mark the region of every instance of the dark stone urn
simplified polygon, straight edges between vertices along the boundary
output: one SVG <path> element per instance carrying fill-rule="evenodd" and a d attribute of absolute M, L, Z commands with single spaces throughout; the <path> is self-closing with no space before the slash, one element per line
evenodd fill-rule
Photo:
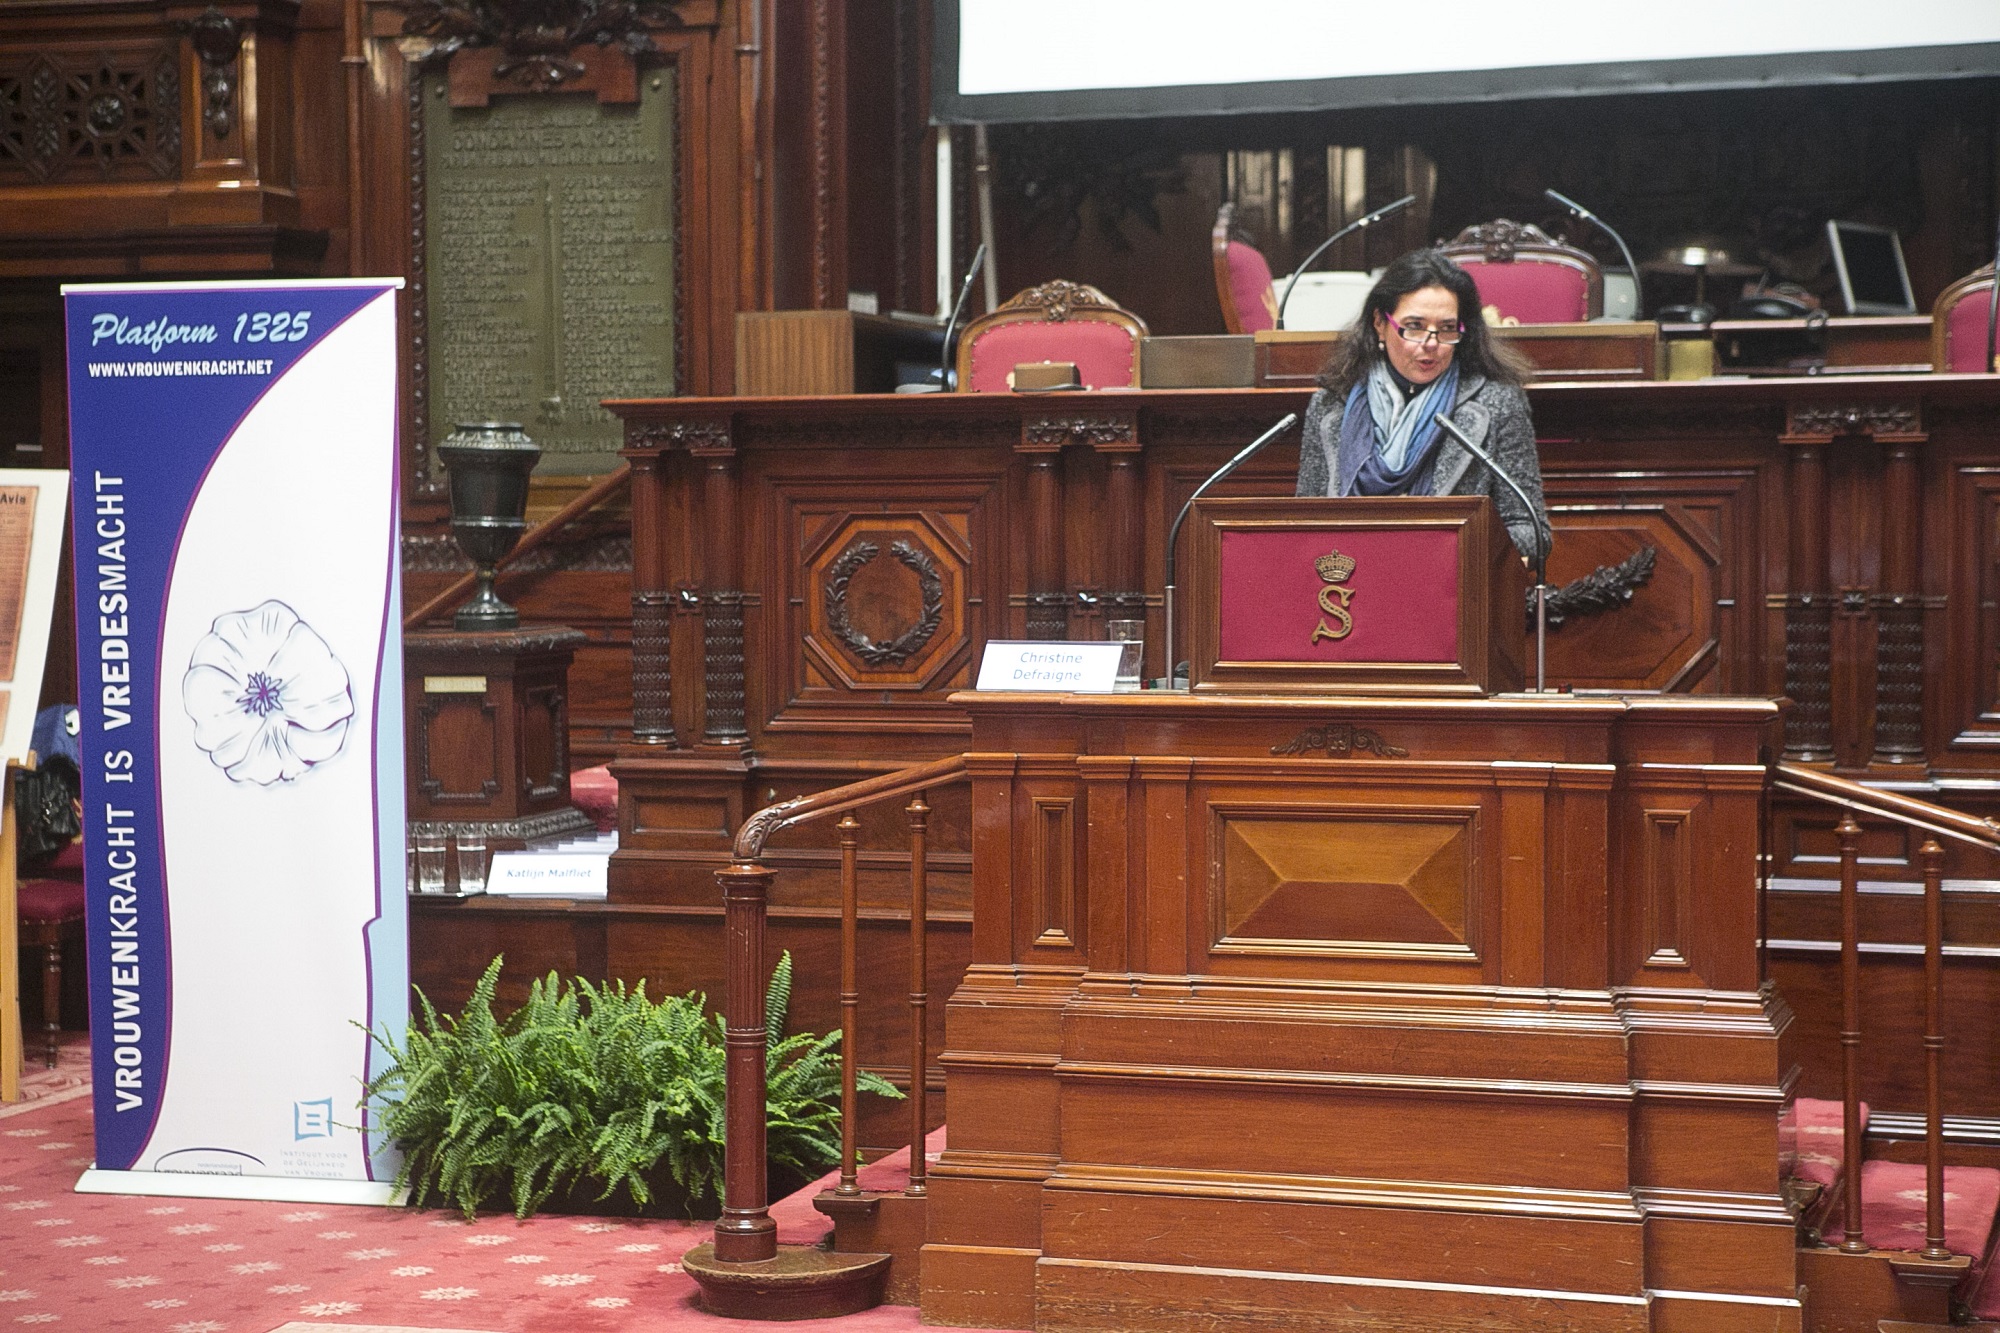
<path fill-rule="evenodd" d="M 437 448 L 449 473 L 453 537 L 476 568 L 477 587 L 473 597 L 455 611 L 454 626 L 458 631 L 509 630 L 519 627 L 518 611 L 497 596 L 493 586 L 498 564 L 513 550 L 526 528 L 525 512 L 529 478 L 542 453 L 517 423 L 503 422 L 461 423 Z"/>

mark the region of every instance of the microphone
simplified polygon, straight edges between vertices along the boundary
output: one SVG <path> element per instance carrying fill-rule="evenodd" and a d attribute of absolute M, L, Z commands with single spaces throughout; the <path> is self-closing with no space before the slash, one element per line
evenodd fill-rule
<path fill-rule="evenodd" d="M 1194 503 L 1212 487 L 1224 479 L 1279 435 L 1297 423 L 1299 415 L 1290 412 L 1214 472 L 1195 489 L 1180 509 L 1168 533 L 1166 548 L 1164 594 L 1166 660 L 1168 689 L 1178 688 L 1175 656 L 1176 548 L 1178 535 Z"/>
<path fill-rule="evenodd" d="M 1520 485 L 1487 451 L 1477 444 L 1442 412 L 1434 417 L 1439 426 L 1482 463 L 1520 499 L 1536 529 L 1536 549 L 1534 559 L 1536 586 L 1536 693 L 1546 691 L 1546 621 L 1547 607 L 1546 556 L 1553 537 L 1538 508 Z"/>
<path fill-rule="evenodd" d="M 950 367 L 953 334 L 958 325 L 966 303 L 983 263 L 987 248 L 982 240 L 962 280 L 957 297 L 943 332 L 936 382 L 898 385 L 897 393 L 918 393 L 948 391 L 953 388 L 953 376 Z"/>
<path fill-rule="evenodd" d="M 1284 313 L 1293 290 L 1302 274 L 1331 246 L 1352 233 L 1364 229 L 1414 203 L 1417 195 L 1409 194 L 1339 229 L 1322 242 L 1296 269 L 1289 280 L 1278 304 L 1276 328 L 1284 329 Z"/>
<path fill-rule="evenodd" d="M 1544 189 L 1545 196 L 1562 206 L 1577 218 L 1592 224 L 1604 232 L 1617 245 L 1633 278 L 1635 299 L 1635 317 L 1643 314 L 1644 306 L 1640 272 L 1627 245 L 1620 234 L 1601 218 L 1577 202 L 1553 189 Z"/>

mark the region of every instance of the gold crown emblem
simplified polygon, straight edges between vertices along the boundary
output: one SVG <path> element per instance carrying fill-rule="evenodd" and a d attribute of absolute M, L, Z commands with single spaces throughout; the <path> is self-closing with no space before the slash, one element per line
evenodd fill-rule
<path fill-rule="evenodd" d="M 1314 567 L 1323 581 L 1329 583 L 1344 583 L 1356 569 L 1356 560 L 1335 550 L 1316 559 Z"/>

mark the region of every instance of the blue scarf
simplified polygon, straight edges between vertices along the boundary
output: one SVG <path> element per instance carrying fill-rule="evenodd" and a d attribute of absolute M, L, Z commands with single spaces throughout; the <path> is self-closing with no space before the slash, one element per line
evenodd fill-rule
<path fill-rule="evenodd" d="M 1353 493 L 1364 495 L 1429 494 L 1431 465 L 1441 431 L 1434 417 L 1454 405 L 1458 382 L 1458 366 L 1454 362 L 1435 380 L 1407 400 L 1385 363 L 1378 363 L 1348 394 L 1341 425 L 1341 452 L 1351 457 L 1365 449 L 1366 457 L 1354 478 Z"/>

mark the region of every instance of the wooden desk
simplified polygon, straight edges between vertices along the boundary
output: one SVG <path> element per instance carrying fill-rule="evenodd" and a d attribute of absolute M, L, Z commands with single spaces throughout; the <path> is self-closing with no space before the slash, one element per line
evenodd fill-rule
<path fill-rule="evenodd" d="M 1792 1217 L 1779 1191 L 1780 1124 L 1790 1072 L 1784 1001 L 1759 989 L 1757 866 L 1761 748 L 1776 741 L 1777 708 L 1764 700 L 1510 697 L 1468 702 L 1155 696 L 957 696 L 972 721 L 974 958 L 947 1009 L 950 1147 L 932 1171 L 922 1299 L 924 1322 L 1045 1329 L 1182 1330 L 1225 1308 L 1232 1326 L 1312 1331 L 1406 1329 L 1796 1331 L 1801 1327 Z M 1298 749 L 1302 735 L 1348 728 L 1374 733 L 1393 757 Z"/>
<path fill-rule="evenodd" d="M 1751 365 L 1777 372 L 1789 357 L 1804 354 L 1795 349 L 1823 349 L 1826 370 L 1848 373 L 1901 374 L 1930 372 L 1932 323 L 1930 316 L 1888 316 L 1884 317 L 1833 317 L 1816 331 L 1805 320 L 1717 321 L 1706 330 L 1716 347 L 1718 367 L 1724 371 Z M 1822 350 L 1812 350 L 1815 360 Z"/>
<path fill-rule="evenodd" d="M 1497 327 L 1492 334 L 1507 340 L 1531 359 L 1538 382 L 1557 383 L 1642 381 L 1669 378 L 1667 345 L 1705 344 L 1704 365 L 1717 373 L 1803 374 L 1807 359 L 1836 374 L 1912 374 L 1930 372 L 1931 319 L 1927 316 L 1888 317 L 1835 317 L 1816 327 L 1803 320 L 1725 320 L 1706 325 L 1606 321 Z M 1338 336 L 1322 331 L 1269 330 L 1256 334 L 1258 386 L 1312 388 Z"/>
<path fill-rule="evenodd" d="M 1660 326 L 1652 322 L 1624 321 L 1501 326 L 1490 331 L 1519 349 L 1534 366 L 1537 381 L 1592 382 L 1644 381 L 1664 377 Z M 1312 388 L 1339 335 L 1322 331 L 1267 330 L 1255 334 L 1257 384 L 1267 388 Z"/>

